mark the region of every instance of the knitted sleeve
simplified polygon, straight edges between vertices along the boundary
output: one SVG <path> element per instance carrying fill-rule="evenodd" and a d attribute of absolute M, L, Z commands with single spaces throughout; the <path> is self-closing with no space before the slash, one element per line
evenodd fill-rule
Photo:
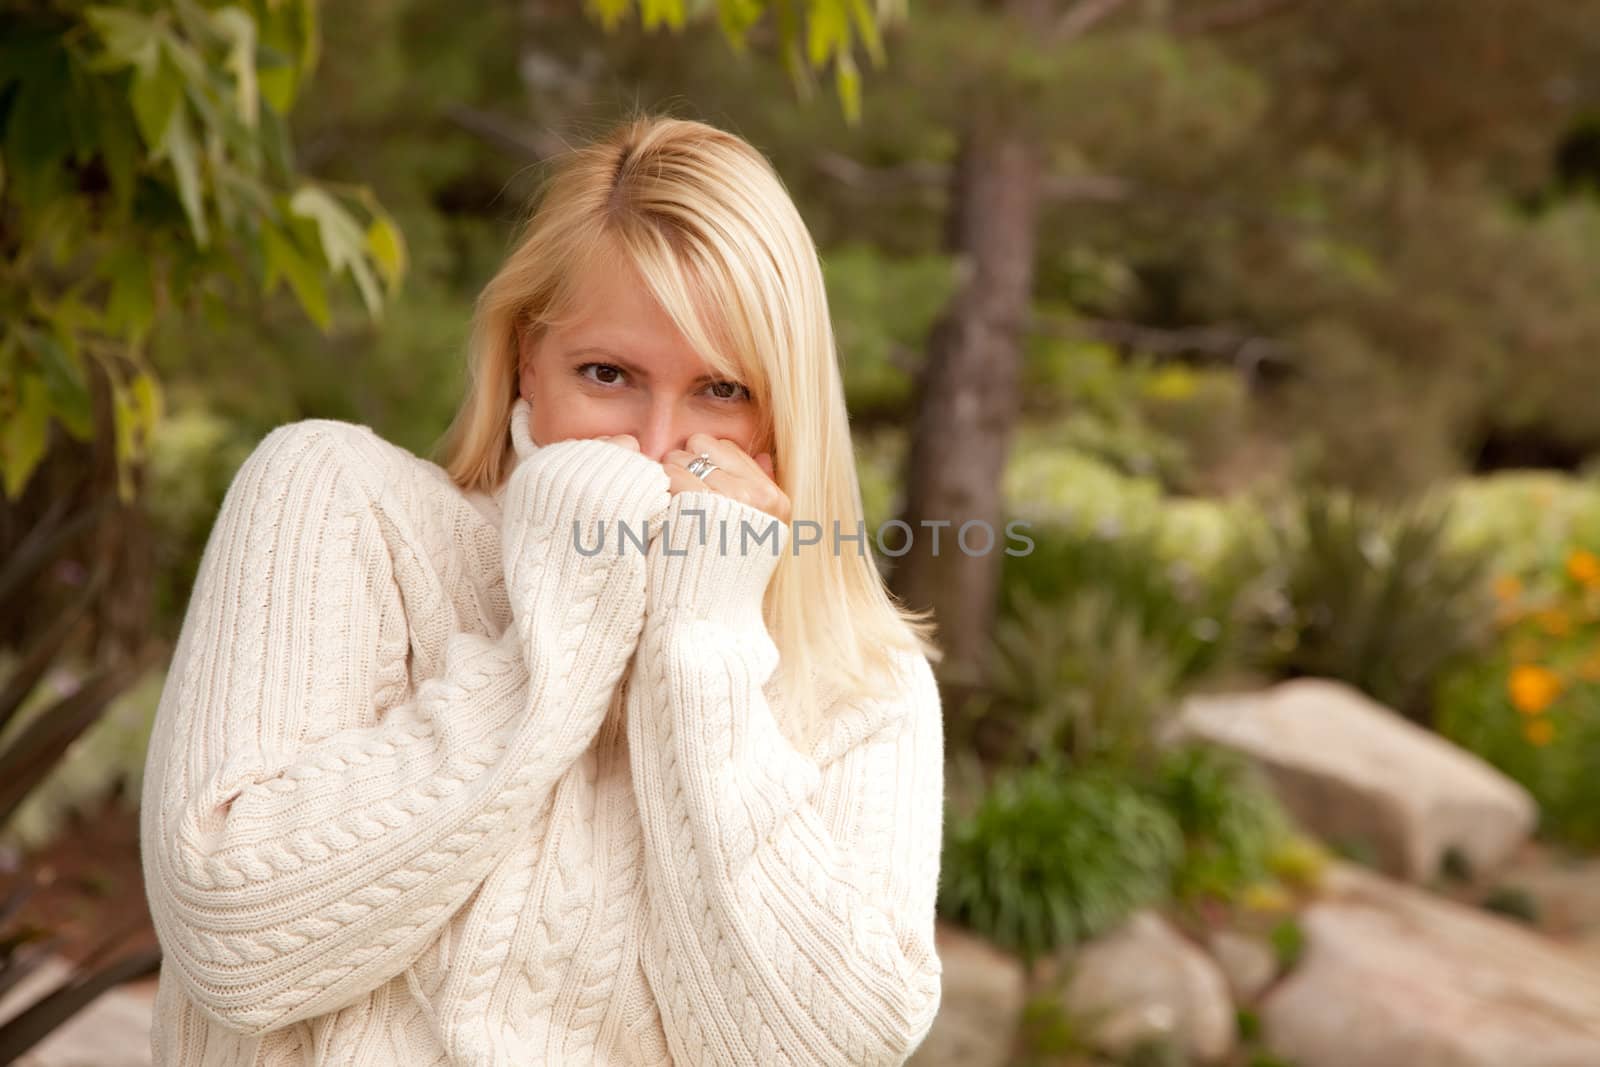
<path fill-rule="evenodd" d="M 557 779 L 593 739 L 636 643 L 644 606 L 645 559 L 638 553 L 584 555 L 571 548 L 573 523 L 643 521 L 666 505 L 668 480 L 659 465 L 607 441 L 564 441 L 528 453 L 510 474 L 504 497 L 501 552 L 512 623 L 500 639 L 450 632 L 450 595 L 427 564 L 427 537 L 401 536 L 401 508 L 386 509 L 382 487 L 396 472 L 375 456 L 380 441 L 366 428 L 316 419 L 280 428 L 265 439 L 234 478 L 208 542 L 158 712 L 147 763 L 141 832 L 147 892 L 167 964 L 189 996 L 223 1026 L 256 1035 L 338 1008 L 401 972 L 470 895 L 494 861 L 534 819 Z M 418 646 L 444 649 L 428 664 L 414 654 Z"/>
<path fill-rule="evenodd" d="M 741 523 L 776 531 L 779 553 L 790 539 L 786 526 L 741 502 L 710 492 L 679 493 L 665 514 L 670 530 L 650 547 L 646 619 L 627 700 L 631 768 L 646 844 L 646 875 L 652 914 L 646 969 L 663 1015 L 674 1060 L 688 1065 L 901 1064 L 922 1041 L 939 1007 L 942 969 L 933 941 L 943 807 L 943 745 L 939 694 L 925 656 L 905 654 L 901 684 L 873 704 L 838 709 L 845 740 L 837 757 L 819 764 L 787 742 L 762 687 L 778 665 L 778 652 L 762 620 L 761 600 L 778 555 L 753 537 L 742 554 Z M 687 511 L 705 510 L 705 545 Z"/>

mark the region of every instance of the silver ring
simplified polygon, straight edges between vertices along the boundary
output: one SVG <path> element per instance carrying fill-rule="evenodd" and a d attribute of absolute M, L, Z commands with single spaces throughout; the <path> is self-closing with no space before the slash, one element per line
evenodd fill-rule
<path fill-rule="evenodd" d="M 708 453 L 702 452 L 686 465 L 686 470 L 704 481 L 712 471 L 720 469 L 720 467 L 711 461 Z"/>

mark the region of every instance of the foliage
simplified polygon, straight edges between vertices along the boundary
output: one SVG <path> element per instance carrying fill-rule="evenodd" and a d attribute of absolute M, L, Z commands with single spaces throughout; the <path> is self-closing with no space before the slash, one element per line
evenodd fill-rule
<path fill-rule="evenodd" d="M 1185 844 L 1182 862 L 1175 875 L 1174 889 L 1181 898 L 1206 897 L 1229 899 L 1244 887 L 1270 882 L 1276 878 L 1275 858 L 1281 855 L 1292 831 L 1289 820 L 1266 785 L 1241 757 L 1209 745 L 1185 745 L 1164 753 L 1154 775 L 1150 791 L 1183 832 Z"/>
<path fill-rule="evenodd" d="M 1274 924 L 1268 935 L 1280 972 L 1285 972 L 1294 968 L 1304 953 L 1306 939 L 1304 930 L 1297 918 L 1293 916 L 1287 916 Z"/>
<path fill-rule="evenodd" d="M 1242 597 L 1259 575 L 1260 565 L 1248 540 L 1225 535 L 1222 549 L 1190 551 L 1169 532 L 1174 523 L 1167 514 L 1150 521 L 1138 520 L 1126 525 L 1113 518 L 1089 526 L 1057 522 L 1032 524 L 1026 531 L 1035 543 L 1029 554 L 1006 557 L 1003 564 L 1000 599 L 1002 616 L 1015 613 L 1026 598 L 1065 608 L 1088 593 L 1104 593 L 1110 610 L 1124 615 L 1143 640 L 1170 660 L 1172 681 L 1191 681 L 1226 663 L 1240 634 Z"/>
<path fill-rule="evenodd" d="M 940 895 L 941 912 L 1030 960 L 1108 930 L 1136 909 L 1165 900 L 1182 848 L 1181 833 L 1172 818 L 1135 786 L 1104 773 L 1066 773 L 1059 766 L 1043 764 L 1002 773 L 974 811 L 951 821 L 943 856 Z"/>
<path fill-rule="evenodd" d="M 1600 782 L 1593 770 L 1600 762 L 1600 556 L 1585 544 L 1571 546 L 1559 566 L 1523 574 L 1504 572 L 1495 580 L 1497 643 L 1492 654 L 1455 670 L 1441 680 L 1437 695 L 1437 725 L 1443 735 L 1481 756 L 1527 787 L 1540 804 L 1542 833 L 1583 845 L 1600 845 Z"/>
<path fill-rule="evenodd" d="M 1451 541 L 1464 549 L 1489 553 L 1494 559 L 1496 573 L 1536 582 L 1544 575 L 1560 575 L 1573 545 L 1600 544 L 1600 481 L 1555 471 L 1516 470 L 1462 479 L 1447 488 L 1452 517 Z"/>
<path fill-rule="evenodd" d="M 330 322 L 327 280 L 348 274 L 374 317 L 399 286 L 408 258 L 398 229 L 368 188 L 313 182 L 295 170 L 285 119 L 318 56 L 317 25 L 313 0 L 209 8 L 190 0 L 172 0 L 145 10 L 73 4 L 32 9 L 9 26 L 0 56 L 0 250 L 11 267 L 0 280 L 0 407 L 6 429 L 0 449 L 6 495 L 17 496 L 46 450 L 52 421 L 80 439 L 91 435 L 90 378 L 103 373 L 112 391 L 124 497 L 132 494 L 131 468 L 141 461 L 162 404 L 145 348 L 151 329 L 179 292 L 185 305 L 214 298 L 216 284 L 250 278 L 267 293 L 286 281 L 306 313 L 326 329 Z"/>
<path fill-rule="evenodd" d="M 1028 348 L 1024 380 L 1030 396 L 1068 410 L 1053 426 L 1054 444 L 1100 459 L 1128 476 L 1154 478 L 1164 487 L 1188 492 L 1202 486 L 1204 473 L 1218 467 L 1239 443 L 1249 400 L 1240 378 L 1231 371 L 1202 369 L 1148 355 L 1136 349 L 1125 354 L 1105 343 L 1046 335 L 1034 338 Z"/>
<path fill-rule="evenodd" d="M 832 63 L 836 91 L 848 122 L 859 123 L 862 107 L 861 76 L 854 56 L 858 38 L 874 68 L 882 68 L 887 62 L 880 25 L 885 28 L 906 18 L 906 3 L 870 4 L 863 0 L 824 0 L 799 7 L 783 3 L 771 4 L 777 22 L 779 58 L 801 96 L 811 95 L 814 71 Z M 715 0 L 715 15 L 729 45 L 737 52 L 746 51 L 749 32 L 769 7 L 765 0 Z M 639 7 L 643 27 L 648 31 L 664 25 L 676 32 L 683 30 L 689 14 L 707 10 L 710 4 L 673 0 L 641 0 Z M 633 8 L 633 0 L 585 0 L 585 9 L 595 15 L 608 30 L 615 30 Z"/>
<path fill-rule="evenodd" d="M 1335 678 L 1360 688 L 1379 701 L 1417 718 L 1426 717 L 1433 684 L 1442 672 L 1480 648 L 1489 635 L 1488 555 L 1451 544 L 1448 505 L 1430 499 L 1397 506 L 1365 501 L 1344 493 L 1309 490 L 1274 518 L 1270 546 L 1272 598 L 1261 615 L 1270 664 L 1284 674 Z"/>
<path fill-rule="evenodd" d="M 1014 761 L 1059 754 L 1078 765 L 1099 761 L 1125 766 L 1146 750 L 1155 728 L 1172 708 L 1178 668 L 1172 654 L 1144 632 L 1136 618 L 1108 590 L 1094 589 L 1054 602 L 1041 600 L 1025 590 L 1016 591 L 1012 612 L 997 621 L 992 639 L 993 655 L 987 688 L 975 707 L 980 723 L 1015 734 L 1005 746 Z"/>
<path fill-rule="evenodd" d="M 922 360 L 921 344 L 936 317 L 950 297 L 954 283 L 953 266 L 948 256 L 889 257 L 861 242 L 852 242 L 830 249 L 822 262 L 846 394 L 853 419 L 893 416 L 903 426 L 912 407 L 914 376 Z"/>

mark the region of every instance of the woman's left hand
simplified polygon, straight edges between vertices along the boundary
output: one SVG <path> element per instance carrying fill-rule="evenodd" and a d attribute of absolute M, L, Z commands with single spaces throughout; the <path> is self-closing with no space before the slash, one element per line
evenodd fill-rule
<path fill-rule="evenodd" d="M 669 492 L 674 495 L 686 491 L 714 491 L 738 500 L 777 518 L 786 525 L 790 522 L 790 500 L 776 482 L 770 453 L 764 452 L 753 458 L 733 440 L 696 432 L 687 439 L 688 450 L 672 450 L 665 454 L 662 463 L 670 479 Z M 701 452 L 707 453 L 717 468 L 703 479 L 687 471 L 687 465 Z"/>

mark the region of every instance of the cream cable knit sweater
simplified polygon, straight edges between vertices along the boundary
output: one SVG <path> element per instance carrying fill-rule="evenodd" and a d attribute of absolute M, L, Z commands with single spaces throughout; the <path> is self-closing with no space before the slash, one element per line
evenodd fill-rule
<path fill-rule="evenodd" d="M 777 651 L 762 621 L 761 599 L 777 560 L 768 543 L 739 555 L 739 522 L 766 529 L 765 513 L 711 491 L 671 495 L 660 465 L 606 441 L 580 440 L 534 446 L 521 401 L 510 425 L 517 464 L 493 497 L 463 495 L 439 468 L 351 424 L 313 419 L 274 430 L 242 466 L 220 511 L 199 570 L 151 740 L 142 810 L 143 863 L 154 922 L 165 950 L 153 1039 L 157 1065 L 899 1064 L 923 1038 L 939 1005 L 941 965 L 932 942 L 942 816 L 942 738 L 939 696 L 925 657 L 903 656 L 900 687 L 869 703 L 830 702 L 829 730 L 804 754 L 778 731 Z M 651 534 L 648 554 L 616 546 L 617 521 Z M 585 556 L 571 542 L 576 522 L 588 547 L 603 525 L 606 550 Z M 706 511 L 704 545 L 692 509 Z"/>

